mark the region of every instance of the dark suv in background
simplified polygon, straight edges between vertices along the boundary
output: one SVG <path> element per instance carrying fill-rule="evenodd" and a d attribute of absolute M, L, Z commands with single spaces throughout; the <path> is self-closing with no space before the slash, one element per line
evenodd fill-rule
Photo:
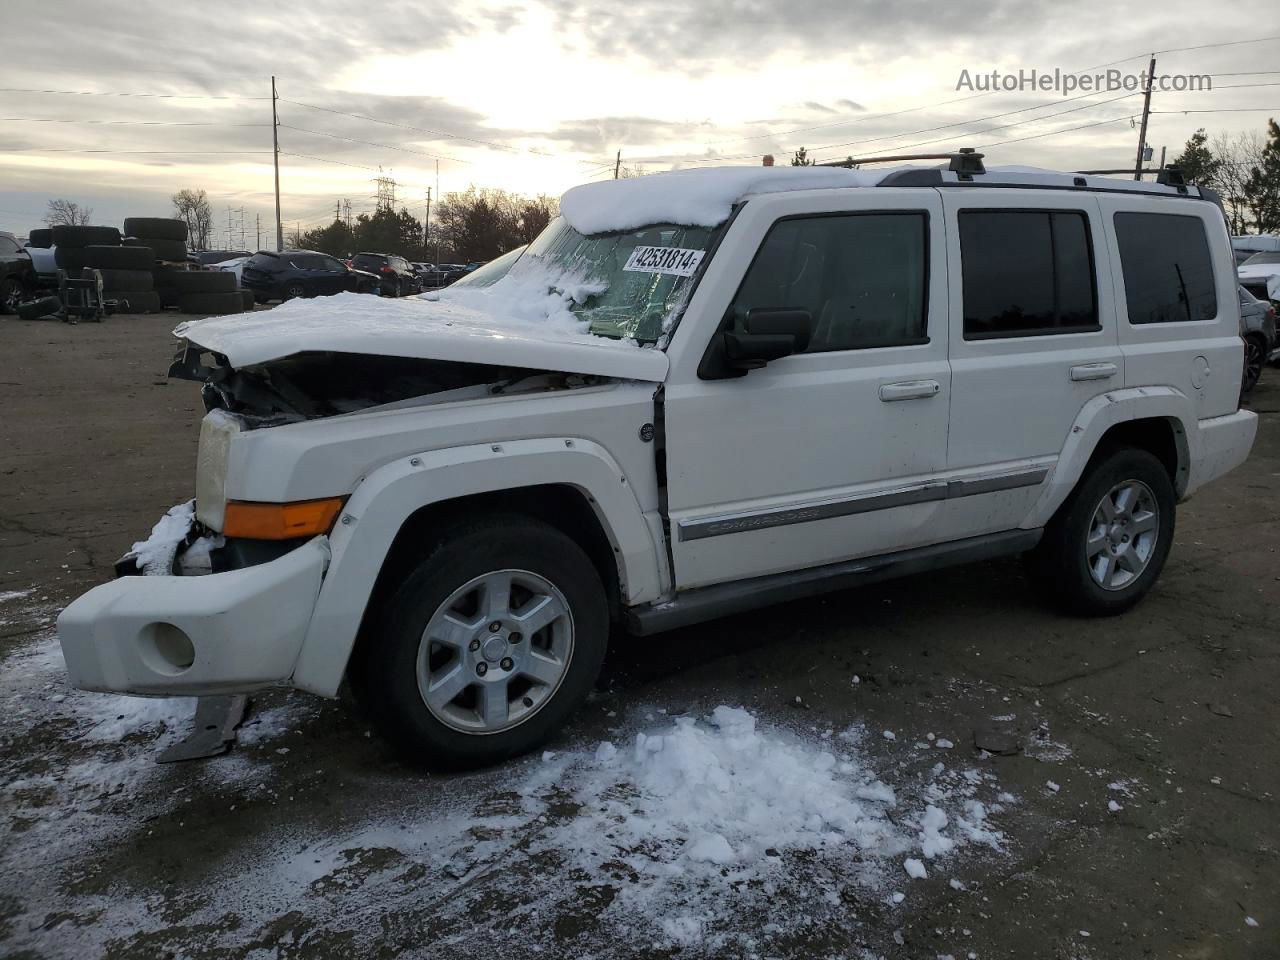
<path fill-rule="evenodd" d="M 12 233 L 0 232 L 0 313 L 11 313 L 15 311 L 19 302 L 29 295 L 35 286 L 35 272 L 31 257 Z"/>
<path fill-rule="evenodd" d="M 254 293 L 256 301 L 262 304 L 271 299 L 286 300 L 301 297 L 325 296 L 347 291 L 361 293 L 379 293 L 381 281 L 379 277 L 363 270 L 350 268 L 335 258 L 319 252 L 300 250 L 290 250 L 282 252 L 260 251 L 245 262 L 241 274 L 241 285 Z"/>
<path fill-rule="evenodd" d="M 381 292 L 385 295 L 397 297 L 421 292 L 422 284 L 410 263 L 404 257 L 365 252 L 355 254 L 351 261 L 352 268 L 378 275 L 381 280 Z"/>

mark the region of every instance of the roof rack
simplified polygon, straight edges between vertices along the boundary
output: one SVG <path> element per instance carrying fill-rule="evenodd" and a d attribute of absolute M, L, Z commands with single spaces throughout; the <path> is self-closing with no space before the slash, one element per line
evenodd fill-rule
<path fill-rule="evenodd" d="M 1138 176 L 1134 178 L 1140 180 L 1142 176 L 1149 174 L 1155 175 L 1157 184 L 1168 186 L 1179 187 L 1186 186 L 1185 178 L 1180 167 L 1174 164 L 1170 164 L 1160 168 L 1143 168 L 1137 171 Z M 1084 175 L 1112 175 L 1123 174 L 1127 175 L 1136 172 L 1129 168 L 1121 169 L 1093 170 L 1075 171 Z"/>
<path fill-rule="evenodd" d="M 866 164 L 892 162 L 901 162 L 921 160 L 949 160 L 949 170 L 958 174 L 961 179 L 969 179 L 976 174 L 985 174 L 985 168 L 982 162 L 984 155 L 976 152 L 973 148 L 962 148 L 955 152 L 895 155 L 856 158 L 850 157 L 844 160 L 824 162 L 820 166 L 852 168 Z"/>

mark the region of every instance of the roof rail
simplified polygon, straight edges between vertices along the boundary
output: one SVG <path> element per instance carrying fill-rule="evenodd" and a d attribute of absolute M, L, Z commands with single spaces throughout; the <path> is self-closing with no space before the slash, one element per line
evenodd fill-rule
<path fill-rule="evenodd" d="M 1149 174 L 1155 175 L 1157 184 L 1177 187 L 1187 185 L 1181 168 L 1173 163 L 1160 168 L 1143 168 L 1137 171 L 1137 179 Z M 1075 172 L 1085 175 L 1114 175 L 1123 174 L 1127 175 L 1136 172 L 1129 168 L 1122 168 L 1118 169 L 1094 170 L 1081 170 Z"/>
<path fill-rule="evenodd" d="M 949 160 L 949 170 L 958 174 L 961 179 L 969 179 L 976 174 L 986 173 L 982 160 L 984 155 L 976 152 L 973 148 L 962 148 L 955 152 L 897 155 L 878 156 L 859 158 L 850 157 L 844 160 L 824 162 L 818 166 L 853 168 L 864 164 L 926 160 Z"/>

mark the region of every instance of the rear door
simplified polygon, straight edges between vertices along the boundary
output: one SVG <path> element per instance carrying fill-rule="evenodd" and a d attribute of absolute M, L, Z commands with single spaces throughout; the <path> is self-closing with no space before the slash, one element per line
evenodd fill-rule
<path fill-rule="evenodd" d="M 667 500 L 676 585 L 685 588 L 776 573 L 909 548 L 936 540 L 934 520 L 946 488 L 937 475 L 944 469 L 950 377 L 947 361 L 946 266 L 940 199 L 936 190 L 901 188 L 784 193 L 753 198 L 744 205 L 710 264 L 672 343 L 673 368 L 665 389 Z M 812 335 L 808 350 L 731 379 L 706 379 L 697 368 L 722 320 L 754 308 L 804 310 L 810 314 Z"/>
<path fill-rule="evenodd" d="M 966 537 L 1016 528 L 1030 511 L 1083 406 L 1094 397 L 1124 384 L 1124 370 L 1110 289 L 1111 280 L 1101 215 L 1096 196 L 1084 193 L 975 188 L 945 191 L 949 259 L 952 264 L 950 357 L 953 380 L 947 464 L 953 487 L 946 523 L 950 537 Z"/>
<path fill-rule="evenodd" d="M 1116 265 L 1115 297 L 1124 313 L 1120 334 L 1128 386 L 1170 385 L 1192 400 L 1198 418 L 1226 415 L 1237 410 L 1243 359 L 1243 344 L 1240 338 L 1236 274 L 1225 225 L 1218 207 L 1203 200 L 1109 196 L 1100 200 Z"/>

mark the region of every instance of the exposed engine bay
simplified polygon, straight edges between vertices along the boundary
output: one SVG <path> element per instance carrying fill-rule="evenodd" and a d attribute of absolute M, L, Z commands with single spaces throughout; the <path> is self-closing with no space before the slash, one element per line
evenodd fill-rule
<path fill-rule="evenodd" d="M 219 354 L 185 343 L 170 368 L 169 377 L 203 382 L 202 397 L 207 411 L 222 409 L 237 415 L 247 430 L 352 413 L 374 407 L 413 405 L 518 393 L 567 389 L 594 384 L 611 378 L 476 363 L 336 352 L 305 352 L 241 369 L 233 368 Z M 206 365 L 204 356 L 212 356 L 216 365 Z"/>

